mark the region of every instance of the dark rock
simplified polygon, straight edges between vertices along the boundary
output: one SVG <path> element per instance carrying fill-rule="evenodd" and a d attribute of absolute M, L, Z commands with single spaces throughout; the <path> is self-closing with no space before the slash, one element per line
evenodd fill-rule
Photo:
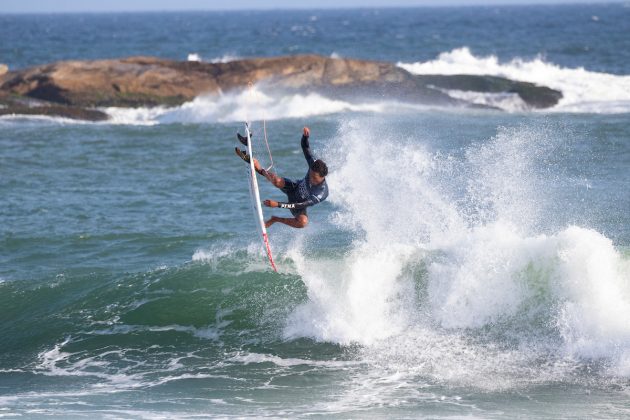
<path fill-rule="evenodd" d="M 97 110 L 65 105 L 14 95 L 9 95 L 0 93 L 0 116 L 5 115 L 41 115 L 55 117 L 61 117 L 73 119 L 93 121 L 105 121 L 110 117 L 102 111 Z"/>
<path fill-rule="evenodd" d="M 504 78 L 492 76 L 460 75 L 421 75 L 417 77 L 420 82 L 428 86 L 434 86 L 442 89 L 468 91 L 495 93 L 507 92 L 510 93 L 517 93 L 526 104 L 533 108 L 546 108 L 555 106 L 562 97 L 562 93 L 544 86 L 538 86 L 532 83 L 515 81 Z"/>
<path fill-rule="evenodd" d="M 12 106 L 4 108 L 0 108 L 0 115 L 39 115 L 55 117 L 61 117 L 80 120 L 95 121 L 104 121 L 109 119 L 109 117 L 106 113 L 96 110 L 92 110 L 78 107 L 58 105 L 51 105 L 53 106 L 31 107 Z"/>

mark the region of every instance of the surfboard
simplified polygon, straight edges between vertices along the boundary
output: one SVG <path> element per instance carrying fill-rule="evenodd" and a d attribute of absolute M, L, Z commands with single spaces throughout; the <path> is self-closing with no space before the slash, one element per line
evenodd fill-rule
<path fill-rule="evenodd" d="M 254 163 L 254 156 L 251 137 L 251 134 L 248 123 L 245 123 L 245 128 L 247 140 L 247 146 L 249 157 L 250 155 L 248 170 L 250 195 L 252 202 L 252 207 L 254 212 L 254 216 L 258 223 L 258 230 L 261 236 L 263 244 L 265 250 L 270 264 L 273 270 L 277 272 L 270 246 L 269 239 L 265 225 L 264 220 L 259 190 Z"/>

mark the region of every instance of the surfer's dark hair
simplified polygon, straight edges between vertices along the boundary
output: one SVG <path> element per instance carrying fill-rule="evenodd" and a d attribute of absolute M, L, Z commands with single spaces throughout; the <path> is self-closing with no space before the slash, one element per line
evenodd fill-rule
<path fill-rule="evenodd" d="M 317 173 L 321 176 L 323 177 L 327 176 L 328 172 L 328 168 L 325 162 L 319 159 L 315 161 L 311 167 L 312 170 Z"/>

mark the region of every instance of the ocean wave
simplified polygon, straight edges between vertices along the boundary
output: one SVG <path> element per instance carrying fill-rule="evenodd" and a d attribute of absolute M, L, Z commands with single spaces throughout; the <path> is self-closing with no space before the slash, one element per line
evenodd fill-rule
<path fill-rule="evenodd" d="M 24 309 L 21 326 L 11 326 L 4 330 L 22 350 L 26 358 L 12 367 L 10 372 L 58 377 L 72 377 L 85 388 L 100 392 L 113 392 L 158 386 L 175 381 L 221 377 L 231 381 L 239 380 L 224 372 L 229 366 L 263 362 L 254 356 L 243 356 L 242 349 L 246 343 L 261 342 L 277 343 L 276 324 L 284 317 L 281 313 L 294 305 L 299 296 L 300 283 L 279 282 L 266 265 L 259 272 L 220 274 L 202 259 L 181 266 L 124 276 L 111 282 L 97 276 L 63 278 L 57 287 L 34 287 L 14 282 L 6 294 L 16 297 Z M 41 334 L 39 316 L 30 309 L 33 302 L 54 302 L 50 305 L 40 305 L 40 312 L 54 311 L 55 316 L 43 327 L 54 342 L 32 344 L 30 334 Z M 226 260 L 219 262 L 219 266 L 237 266 L 243 259 L 242 251 L 238 250 L 216 258 Z M 297 360 L 286 358 L 287 367 L 294 366 Z M 28 324 L 28 334 L 21 334 L 24 326 Z M 58 306 L 59 296 L 63 296 L 64 305 Z M 277 363 L 282 364 L 282 358 L 276 358 Z M 30 359 L 35 350 L 35 361 Z"/>
<path fill-rule="evenodd" d="M 143 108 L 119 108 L 113 107 L 101 109 L 112 117 L 107 123 L 114 124 L 150 125 L 179 122 L 184 123 L 219 123 L 249 120 L 273 120 L 291 118 L 302 118 L 346 112 L 371 112 L 380 113 L 391 108 L 392 103 L 383 102 L 373 103 L 353 103 L 345 101 L 331 99 L 316 93 L 302 94 L 292 94 L 277 96 L 256 87 L 249 90 L 209 96 L 201 96 L 178 107 L 170 108 L 163 107 Z M 409 108 L 414 106 L 401 104 L 398 106 Z M 414 108 L 427 108 L 418 106 Z"/>
<path fill-rule="evenodd" d="M 541 220 L 548 220 L 554 199 L 552 192 L 541 188 L 549 183 L 539 157 L 548 155 L 561 140 L 554 127 L 530 127 L 504 128 L 495 138 L 481 145 L 472 145 L 460 160 L 431 153 L 420 144 L 405 144 L 405 154 L 395 153 L 401 146 L 395 135 L 376 124 L 367 128 L 364 120 L 360 130 L 350 121 L 340 128 L 343 140 L 331 145 L 330 164 L 340 168 L 329 181 L 339 208 L 343 209 L 332 219 L 342 228 L 362 232 L 350 251 L 335 260 L 309 258 L 308 254 L 294 250 L 293 260 L 308 290 L 308 300 L 294 309 L 288 317 L 284 332 L 286 338 L 305 337 L 347 345 L 359 342 L 375 360 L 408 360 L 410 366 L 425 366 L 415 373 L 452 383 L 493 388 L 570 377 L 574 370 L 593 365 L 602 376 L 625 376 L 630 370 L 630 326 L 625 320 L 630 319 L 630 261 L 617 250 L 610 239 L 592 229 L 572 225 L 550 233 L 538 233 Z M 424 355 L 420 348 L 439 348 L 444 370 L 434 371 L 433 353 Z M 378 177 L 366 177 L 364 166 L 367 160 Z M 394 342 L 401 353 L 394 356 L 388 350 Z M 465 197 L 452 200 L 465 187 Z M 395 156 L 390 159 L 376 159 L 372 156 Z M 401 183 L 400 179 L 413 179 L 411 183 Z"/>
<path fill-rule="evenodd" d="M 549 62 L 540 56 L 530 60 L 516 58 L 507 62 L 500 62 L 496 56 L 475 56 L 467 46 L 439 54 L 437 59 L 424 62 L 407 63 L 399 62 L 398 66 L 414 74 L 469 75 L 487 75 L 503 77 L 518 81 L 529 82 L 559 90 L 564 95 L 559 104 L 550 110 L 561 112 L 615 113 L 630 113 L 630 75 L 618 75 L 589 71 L 582 68 L 565 68 Z"/>

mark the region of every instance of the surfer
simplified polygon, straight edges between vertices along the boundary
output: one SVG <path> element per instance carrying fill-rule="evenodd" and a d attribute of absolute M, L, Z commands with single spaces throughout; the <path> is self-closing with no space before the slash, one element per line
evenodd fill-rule
<path fill-rule="evenodd" d="M 302 150 L 309 166 L 309 169 L 305 177 L 299 180 L 291 180 L 277 175 L 262 168 L 257 159 L 254 159 L 255 170 L 261 175 L 287 195 L 288 201 L 282 202 L 266 199 L 263 204 L 268 207 L 288 209 L 294 217 L 288 218 L 273 216 L 264 223 L 267 228 L 277 222 L 296 228 L 304 228 L 308 225 L 307 207 L 320 203 L 328 197 L 328 188 L 325 178 L 328 172 L 327 166 L 321 159 L 315 160 L 312 155 L 309 143 L 310 129 L 304 126 L 301 142 Z M 236 148 L 236 154 L 249 163 L 249 156 L 243 151 Z M 237 134 L 240 142 L 247 145 L 247 138 Z"/>

